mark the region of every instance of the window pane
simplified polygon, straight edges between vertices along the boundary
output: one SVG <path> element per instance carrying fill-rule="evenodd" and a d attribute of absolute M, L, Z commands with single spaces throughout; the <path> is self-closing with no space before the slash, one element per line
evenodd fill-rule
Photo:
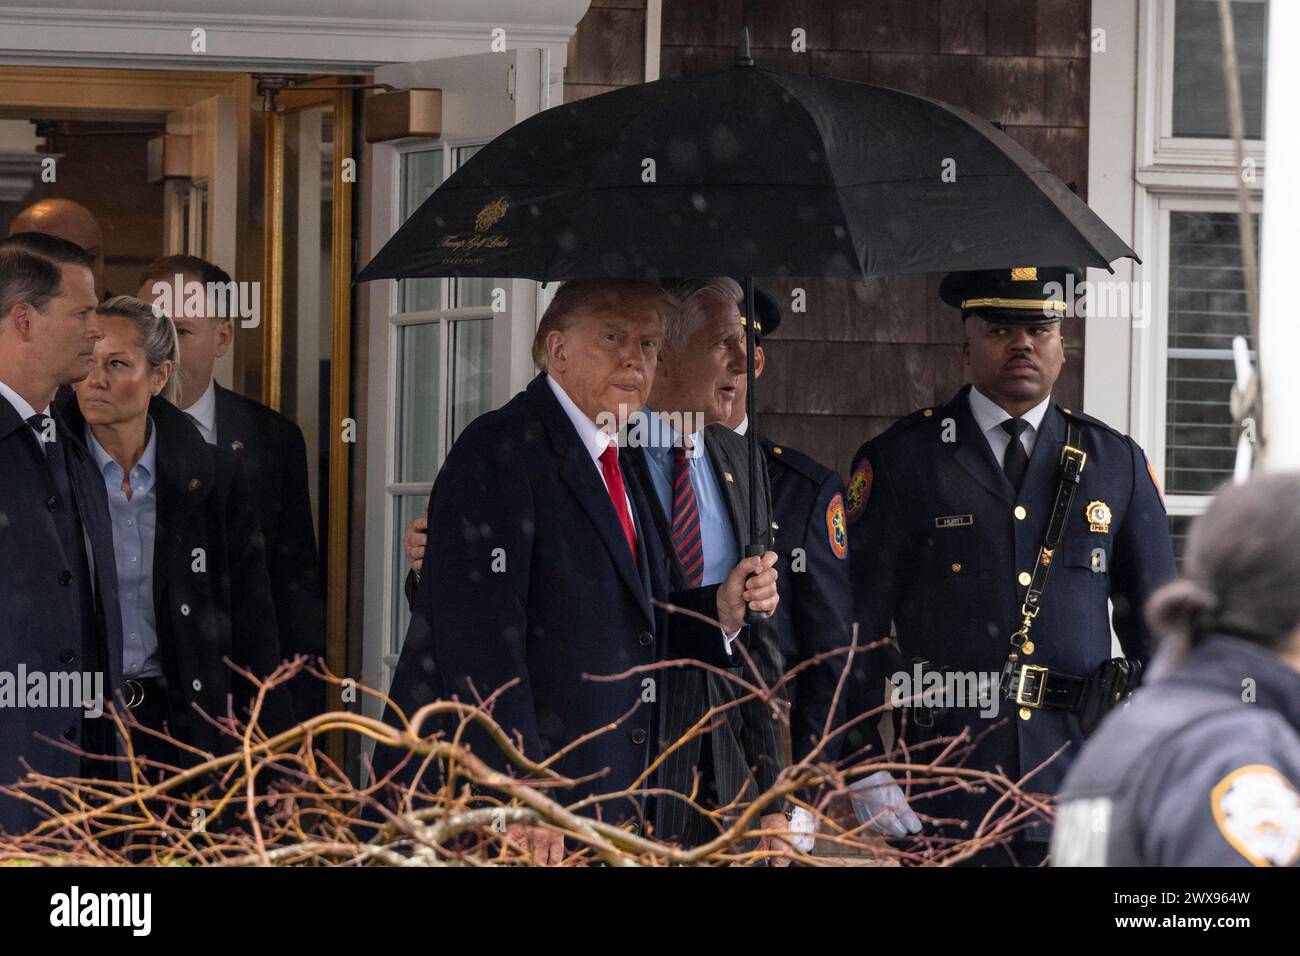
<path fill-rule="evenodd" d="M 453 325 L 454 346 L 453 389 L 451 398 L 452 422 L 451 442 L 455 440 L 466 425 L 479 415 L 491 409 L 492 377 L 492 319 L 457 320 Z"/>
<path fill-rule="evenodd" d="M 399 326 L 398 351 L 396 480 L 400 482 L 432 481 L 436 473 L 439 406 L 441 392 L 440 373 L 441 323 Z"/>
<path fill-rule="evenodd" d="M 1172 133 L 1178 137 L 1228 138 L 1230 134 L 1223 70 L 1219 15 L 1216 0 L 1178 0 L 1175 10 L 1174 35 L 1174 76 Z M 1231 5 L 1243 108 L 1244 127 L 1247 138 L 1259 139 L 1263 137 L 1266 31 L 1268 4 L 1262 0 L 1234 0 Z"/>
<path fill-rule="evenodd" d="M 444 180 L 444 151 L 440 148 L 402 153 L 400 161 L 401 199 L 400 218 L 403 223 Z M 442 309 L 441 292 L 442 280 L 437 278 L 399 280 L 399 312 L 405 312 Z"/>
<path fill-rule="evenodd" d="M 1202 494 L 1211 492 L 1231 476 L 1235 460 L 1235 434 L 1228 401 L 1235 375 L 1230 342 L 1237 335 L 1249 337 L 1237 214 L 1231 213 L 1171 212 L 1170 217 L 1170 273 L 1169 292 L 1165 478 L 1167 492 L 1175 494 Z"/>
<path fill-rule="evenodd" d="M 1179 570 L 1181 571 L 1186 544 L 1191 525 L 1196 516 L 1178 515 L 1180 516 L 1169 516 L 1168 521 L 1176 560 Z"/>
<path fill-rule="evenodd" d="M 415 518 L 426 514 L 425 494 L 394 496 L 394 543 L 395 551 L 391 586 L 393 590 L 393 625 L 388 653 L 399 654 L 403 644 L 411 616 L 404 590 L 404 584 L 409 569 L 403 543 L 406 526 Z"/>
<path fill-rule="evenodd" d="M 454 282 L 454 307 L 492 307 L 492 301 L 493 289 L 499 286 L 504 288 L 504 284 L 493 278 L 456 278 Z"/>

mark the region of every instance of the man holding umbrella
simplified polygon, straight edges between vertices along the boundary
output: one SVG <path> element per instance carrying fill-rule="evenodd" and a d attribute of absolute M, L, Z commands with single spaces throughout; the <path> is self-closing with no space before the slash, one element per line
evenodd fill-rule
<path fill-rule="evenodd" d="M 1135 441 L 1095 419 L 1050 401 L 1065 358 L 1060 322 L 1070 307 L 1061 293 L 1071 269 L 1038 267 L 950 273 L 940 287 L 944 301 L 960 310 L 971 382 L 943 407 L 918 410 L 863 446 L 855 458 L 848 491 L 848 517 L 856 616 L 865 642 L 896 633 L 898 655 L 878 654 L 855 682 L 849 716 L 877 706 L 886 680 L 895 675 L 894 714 L 906 713 L 902 735 L 912 746 L 969 732 L 974 740 L 966 767 L 1005 773 L 1029 792 L 1054 795 L 1084 737 L 1112 705 L 1128 696 L 1152 647 L 1142 610 L 1148 596 L 1175 573 L 1164 505 L 1150 465 Z M 912 802 L 932 817 L 967 821 L 963 832 L 940 826 L 941 837 L 986 837 L 982 822 L 1001 791 L 947 786 L 948 793 Z M 893 780 L 866 778 L 853 794 L 859 817 L 896 836 L 920 827 Z M 1010 842 L 982 850 L 967 862 L 1036 864 L 1043 860 L 1052 831 L 1039 814 L 1031 814 L 994 836 Z M 941 701 L 914 684 L 919 673 L 922 685 L 945 681 Z M 880 740 L 869 727 L 864 744 L 881 753 Z M 1125 656 L 1112 658 L 1111 624 Z M 928 761 L 939 754 L 933 743 L 913 759 Z"/>
<path fill-rule="evenodd" d="M 650 494 L 650 512 L 668 553 L 673 590 L 709 589 L 723 580 L 751 543 L 763 544 L 750 532 L 750 496 L 756 496 L 761 526 L 768 526 L 766 473 L 759 472 L 760 486 L 751 489 L 744 440 L 723 425 L 743 391 L 745 356 L 739 285 L 727 276 L 680 280 L 670 286 L 676 302 L 668 314 L 655 382 L 644 415 L 628 429 L 627 463 Z M 719 709 L 721 721 L 710 733 L 689 740 L 666 757 L 663 775 L 665 785 L 683 793 L 692 791 L 692 774 L 699 769 L 704 802 L 720 808 L 752 799 L 771 787 L 786 762 L 774 705 L 757 697 L 739 702 L 747 693 L 733 681 L 697 670 L 681 669 L 668 672 L 662 696 L 661 746 L 680 741 L 711 708 Z M 752 684 L 775 685 L 782 673 L 774 618 L 751 624 L 745 646 L 749 662 L 738 652 L 733 662 L 735 676 Z M 666 807 L 663 836 L 696 845 L 716 835 L 718 831 L 679 800 Z M 760 819 L 764 830 L 788 830 L 788 821 L 777 805 Z M 771 838 L 762 839 L 761 849 L 777 849 Z"/>

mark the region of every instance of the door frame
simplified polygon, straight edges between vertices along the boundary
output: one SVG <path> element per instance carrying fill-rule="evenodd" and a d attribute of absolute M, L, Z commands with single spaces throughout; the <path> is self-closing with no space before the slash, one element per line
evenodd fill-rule
<path fill-rule="evenodd" d="M 384 279 L 370 283 L 365 298 L 369 314 L 367 386 L 364 616 L 361 663 L 362 683 L 375 690 L 385 691 L 394 660 L 386 660 L 388 634 L 394 617 L 394 575 L 403 569 L 395 566 L 397 535 L 393 494 L 424 492 L 426 483 L 395 490 L 394 454 L 397 420 L 397 354 L 394 318 L 399 312 L 398 283 Z M 444 86 L 444 101 L 456 104 L 443 112 L 443 137 L 373 144 L 367 166 L 370 171 L 369 255 L 375 254 L 401 224 L 400 167 L 402 155 L 434 144 L 449 150 L 486 141 L 562 97 L 562 85 L 550 83 L 550 50 L 510 50 L 510 75 L 515 79 L 509 101 L 500 101 L 496 120 L 485 120 L 487 110 L 475 109 L 465 90 L 456 87 L 474 74 L 468 58 L 449 64 L 438 61 L 407 65 L 422 86 L 431 83 Z M 506 289 L 506 311 L 494 317 L 492 355 L 492 405 L 499 408 L 532 377 L 531 342 L 545 299 L 534 281 L 503 278 L 501 285 Z M 365 713 L 379 717 L 381 701 L 370 699 L 362 701 Z M 376 80 L 395 82 L 386 71 L 379 71 Z"/>
<path fill-rule="evenodd" d="M 155 69 L 370 74 L 376 67 L 491 52 L 495 40 L 507 49 L 544 48 L 551 50 L 558 69 L 562 69 L 567 45 L 592 0 L 438 0 L 435 16 L 413 18 L 408 0 L 368 0 L 364 7 L 348 0 L 317 0 L 308 16 L 296 0 L 224 0 L 222 11 L 205 10 L 201 15 L 177 13 L 174 0 L 132 0 L 130 10 L 102 8 L 60 7 L 56 0 L 38 9 L 29 6 L 30 0 L 0 0 L 0 36 L 5 37 L 0 64 Z M 203 29 L 203 52 L 195 51 L 192 30 Z"/>

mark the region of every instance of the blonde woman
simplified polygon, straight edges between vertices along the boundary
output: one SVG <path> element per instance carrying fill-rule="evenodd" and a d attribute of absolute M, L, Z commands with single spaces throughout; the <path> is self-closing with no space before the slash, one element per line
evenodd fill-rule
<path fill-rule="evenodd" d="M 123 626 L 123 697 L 139 722 L 209 754 L 232 748 L 238 741 L 207 719 L 225 717 L 231 707 L 242 721 L 255 692 L 251 684 L 224 664 L 223 657 L 263 677 L 280 662 L 276 624 L 263 547 L 245 476 L 233 453 L 208 445 L 186 415 L 171 403 L 177 393 L 178 341 L 172 321 L 141 300 L 119 295 L 97 306 L 105 336 L 95 344 L 93 367 L 64 410 L 70 430 L 84 440 L 107 486 Z M 195 759 L 138 732 L 133 740 L 136 751 L 167 765 L 182 765 Z M 291 723 L 287 693 L 271 694 L 259 721 L 272 732 Z"/>

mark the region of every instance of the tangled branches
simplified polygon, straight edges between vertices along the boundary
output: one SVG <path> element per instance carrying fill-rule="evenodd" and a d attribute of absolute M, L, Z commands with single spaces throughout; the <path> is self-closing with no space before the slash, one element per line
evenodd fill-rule
<path fill-rule="evenodd" d="M 539 828 L 564 836 L 562 866 L 760 865 L 779 855 L 806 865 L 950 865 L 1009 841 L 1031 823 L 1052 818 L 1049 800 L 1028 790 L 1034 772 L 1021 781 L 963 766 L 979 739 L 967 732 L 889 755 L 853 755 L 833 765 L 820 758 L 822 746 L 786 768 L 768 791 L 722 807 L 706 806 L 695 793 L 676 793 L 654 787 L 654 765 L 628 789 L 574 799 L 567 790 L 594 781 L 565 778 L 553 768 L 563 751 L 541 762 L 530 760 L 492 716 L 493 696 L 473 704 L 445 700 L 428 703 L 396 727 L 357 711 L 326 712 L 274 736 L 261 732 L 257 719 L 263 700 L 306 665 L 289 661 L 264 681 L 243 673 L 259 690 L 251 714 L 208 719 L 222 728 L 233 747 L 225 754 L 204 753 L 110 711 L 123 750 L 94 778 L 58 778 L 32 773 L 0 793 L 37 805 L 42 821 L 24 834 L 0 835 L 0 865 L 85 866 L 481 866 L 535 862 L 517 839 L 521 828 Z M 883 769 L 905 784 L 910 804 L 930 825 L 917 837 L 888 842 L 855 819 L 845 796 L 849 782 Z M 697 846 L 681 846 L 656 839 L 650 821 L 613 823 L 606 807 L 643 806 L 646 798 L 683 800 L 711 823 L 711 838 Z M 358 783 L 319 746 L 324 733 L 340 733 L 357 744 L 397 749 L 406 773 Z M 992 806 L 981 821 L 958 821 L 926 816 L 927 802 L 958 789 L 988 793 Z M 817 823 L 816 848 L 808 852 L 795 848 L 790 830 L 763 830 L 762 820 L 785 806 L 801 806 Z M 742 681 L 739 698 L 702 716 L 686 737 L 710 732 L 726 708 L 759 696 L 785 718 L 778 691 L 785 682 L 815 661 L 806 661 L 771 688 Z M 164 765 L 135 752 L 143 736 L 169 741 L 183 757 L 184 766 Z M 475 725 L 501 750 L 491 764 L 460 740 L 468 726 Z M 877 713 L 857 715 L 840 727 L 827 728 L 827 741 L 862 720 L 879 719 Z M 596 729 L 564 751 L 617 729 L 617 723 Z M 459 728 L 453 734 L 423 730 L 432 720 Z M 336 676 L 308 668 L 317 678 L 338 685 Z M 360 687 L 370 700 L 387 703 L 382 694 Z M 757 843 L 762 836 L 777 837 L 775 844 Z"/>

